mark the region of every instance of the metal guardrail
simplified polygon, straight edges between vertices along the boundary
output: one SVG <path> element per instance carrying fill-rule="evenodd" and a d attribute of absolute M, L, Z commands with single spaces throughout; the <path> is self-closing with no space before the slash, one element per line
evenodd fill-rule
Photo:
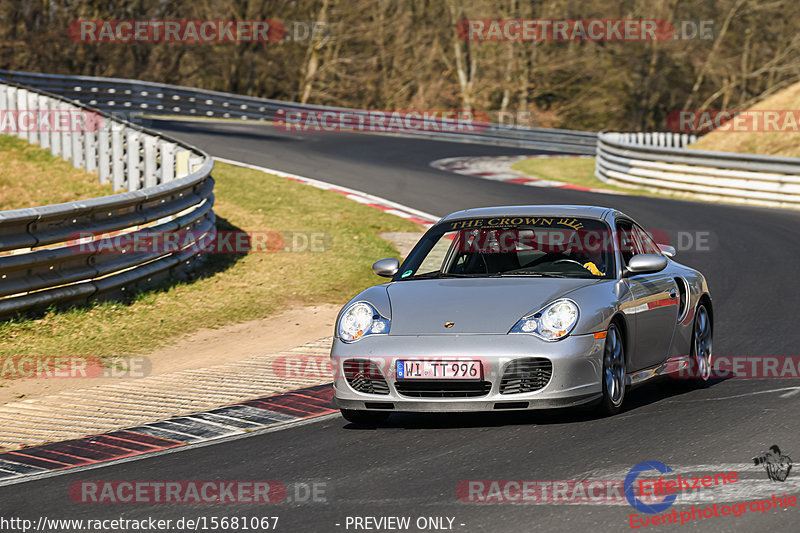
<path fill-rule="evenodd" d="M 200 258 L 197 242 L 214 234 L 212 161 L 208 154 L 179 141 L 113 116 L 119 112 L 273 121 L 280 111 L 368 113 L 360 110 L 298 104 L 135 80 L 0 71 L 0 110 L 102 111 L 105 126 L 97 131 L 71 132 L 25 132 L 18 135 L 89 171 L 97 171 L 100 180 L 125 193 L 75 202 L 0 212 L 0 316 L 57 303 L 80 303 L 123 293 L 167 277 L 178 276 Z M 652 188 L 701 197 L 776 206 L 798 207 L 800 203 L 800 159 L 684 149 L 694 138 L 684 134 L 657 133 L 649 134 L 594 133 L 531 128 L 517 128 L 492 123 L 480 131 L 451 133 L 426 131 L 413 133 L 430 139 L 480 143 L 596 155 L 596 175 L 602 180 L 628 186 Z M 189 229 L 197 238 L 171 253 L 107 254 L 96 251 L 76 253 L 74 237 L 82 232 L 135 234 Z M 95 250 L 112 237 L 103 237 Z"/>
<path fill-rule="evenodd" d="M 127 79 L 60 75 L 0 70 L 0 80 L 5 79 L 52 92 L 107 112 L 144 113 L 151 115 L 174 115 L 196 117 L 254 120 L 274 120 L 280 112 L 299 111 L 325 113 L 369 114 L 369 111 L 344 108 L 312 105 L 243 96 L 229 93 Z M 595 154 L 597 133 L 557 129 L 517 127 L 493 123 L 476 123 L 476 132 L 415 131 L 402 136 L 422 136 L 430 139 L 485 144 L 589 155 Z"/>
<path fill-rule="evenodd" d="M 96 299 L 115 297 L 171 277 L 183 276 L 200 258 L 201 244 L 213 239 L 215 229 L 212 160 L 208 154 L 187 144 L 51 93 L 8 82 L 0 82 L 0 113 L 45 115 L 52 112 L 71 113 L 101 117 L 102 123 L 95 131 L 57 131 L 42 127 L 20 131 L 17 135 L 88 171 L 97 171 L 99 180 L 125 192 L 102 197 L 38 207 L 0 211 L 0 317 L 57 304 L 80 304 Z M 188 237 L 174 251 L 156 250 L 139 253 L 106 253 L 114 236 L 141 237 L 160 231 L 190 231 Z"/>
<path fill-rule="evenodd" d="M 685 149 L 686 145 L 695 141 L 694 137 L 685 134 L 663 133 L 642 134 L 630 133 L 599 133 L 596 154 L 596 176 L 601 180 L 619 185 L 653 189 L 705 199 L 781 207 L 800 207 L 800 158 L 792 158 L 728 152 L 719 152 Z"/>

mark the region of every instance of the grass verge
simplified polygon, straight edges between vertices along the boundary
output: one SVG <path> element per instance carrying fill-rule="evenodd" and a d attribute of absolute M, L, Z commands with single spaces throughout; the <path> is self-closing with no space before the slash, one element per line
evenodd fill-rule
<path fill-rule="evenodd" d="M 529 158 L 513 164 L 510 168 L 536 178 L 556 181 L 595 189 L 622 192 L 627 194 L 653 197 L 686 199 L 686 197 L 676 194 L 671 194 L 639 188 L 619 186 L 601 181 L 595 175 L 595 158 Z"/>
<path fill-rule="evenodd" d="M 378 258 L 397 255 L 392 245 L 377 235 L 385 231 L 421 231 L 416 224 L 353 201 L 336 193 L 318 189 L 253 170 L 217 163 L 214 173 L 218 226 L 220 230 L 324 232 L 333 245 L 325 252 L 252 253 L 234 258 L 220 254 L 212 256 L 196 280 L 141 293 L 128 303 L 104 303 L 58 312 L 49 312 L 40 318 L 15 320 L 0 323 L 0 356 L 108 356 L 146 353 L 180 336 L 200 329 L 267 317 L 292 305 L 324 303 L 343 303 L 359 291 L 380 281 L 371 271 L 370 264 Z"/>
<path fill-rule="evenodd" d="M 584 187 L 629 192 L 633 190 L 605 183 L 595 176 L 595 158 L 529 158 L 513 164 L 511 168 L 536 178 L 556 181 Z"/>
<path fill-rule="evenodd" d="M 111 185 L 100 185 L 95 174 L 88 174 L 83 170 L 73 168 L 71 163 L 51 155 L 49 151 L 30 144 L 25 140 L 13 136 L 0 134 L 0 210 L 24 208 L 71 201 L 112 194 Z"/>

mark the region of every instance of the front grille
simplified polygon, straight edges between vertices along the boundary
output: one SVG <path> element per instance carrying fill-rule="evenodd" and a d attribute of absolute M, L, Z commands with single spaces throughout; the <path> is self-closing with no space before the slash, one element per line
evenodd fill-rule
<path fill-rule="evenodd" d="M 349 385 L 358 392 L 370 394 L 376 394 L 389 395 L 389 387 L 382 373 L 374 363 L 365 359 L 350 359 L 343 362 L 344 375 Z"/>
<path fill-rule="evenodd" d="M 399 380 L 395 381 L 395 388 L 400 395 L 411 397 L 424 397 L 428 398 L 435 397 L 474 397 L 487 395 L 491 389 L 491 382 L 487 381 L 468 381 L 457 379 L 449 380 L 411 380 L 413 381 Z"/>
<path fill-rule="evenodd" d="M 500 384 L 500 394 L 511 394 L 531 392 L 541 389 L 547 385 L 551 378 L 552 374 L 552 363 L 549 359 L 543 358 L 526 358 L 513 361 L 507 365 Z"/>

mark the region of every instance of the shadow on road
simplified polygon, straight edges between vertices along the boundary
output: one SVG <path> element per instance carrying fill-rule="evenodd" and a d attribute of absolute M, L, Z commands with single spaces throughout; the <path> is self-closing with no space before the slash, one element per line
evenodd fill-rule
<path fill-rule="evenodd" d="M 500 411 L 468 413 L 393 413 L 385 423 L 381 424 L 380 428 L 425 429 L 440 429 L 494 427 L 521 425 L 546 425 L 579 423 L 605 419 L 596 410 L 594 405 L 576 407 L 540 410 Z M 617 416 L 623 415 L 668 399 L 689 393 L 697 389 L 688 382 L 664 379 L 656 382 L 649 383 L 628 391 L 623 410 Z M 360 426 L 345 422 L 344 429 L 360 431 L 367 431 L 380 429 L 376 427 Z M 706 387 L 712 387 L 724 380 L 711 380 Z M 615 417 L 607 417 L 612 422 Z"/>

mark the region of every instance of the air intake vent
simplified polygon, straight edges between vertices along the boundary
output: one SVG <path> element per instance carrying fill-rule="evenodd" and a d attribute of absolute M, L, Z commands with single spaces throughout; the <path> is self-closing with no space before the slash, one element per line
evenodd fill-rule
<path fill-rule="evenodd" d="M 688 282 L 683 278 L 677 277 L 675 280 L 677 286 L 678 296 L 678 322 L 681 322 L 686 317 L 689 307 L 689 289 Z"/>
<path fill-rule="evenodd" d="M 546 386 L 551 378 L 552 374 L 552 363 L 549 359 L 543 358 L 526 358 L 513 361 L 507 365 L 500 384 L 500 394 L 511 394 L 531 392 L 539 390 Z"/>
<path fill-rule="evenodd" d="M 459 379 L 443 380 L 435 380 L 425 379 L 423 380 L 399 380 L 395 381 L 395 387 L 398 393 L 404 396 L 413 397 L 424 397 L 431 398 L 438 397 L 442 398 L 461 397 L 474 397 L 487 395 L 491 389 L 491 382 L 487 381 L 471 381 Z"/>
<path fill-rule="evenodd" d="M 350 359 L 343 362 L 344 375 L 349 385 L 358 392 L 370 394 L 376 394 L 389 395 L 389 386 L 381 372 L 373 362 L 365 359 Z"/>

